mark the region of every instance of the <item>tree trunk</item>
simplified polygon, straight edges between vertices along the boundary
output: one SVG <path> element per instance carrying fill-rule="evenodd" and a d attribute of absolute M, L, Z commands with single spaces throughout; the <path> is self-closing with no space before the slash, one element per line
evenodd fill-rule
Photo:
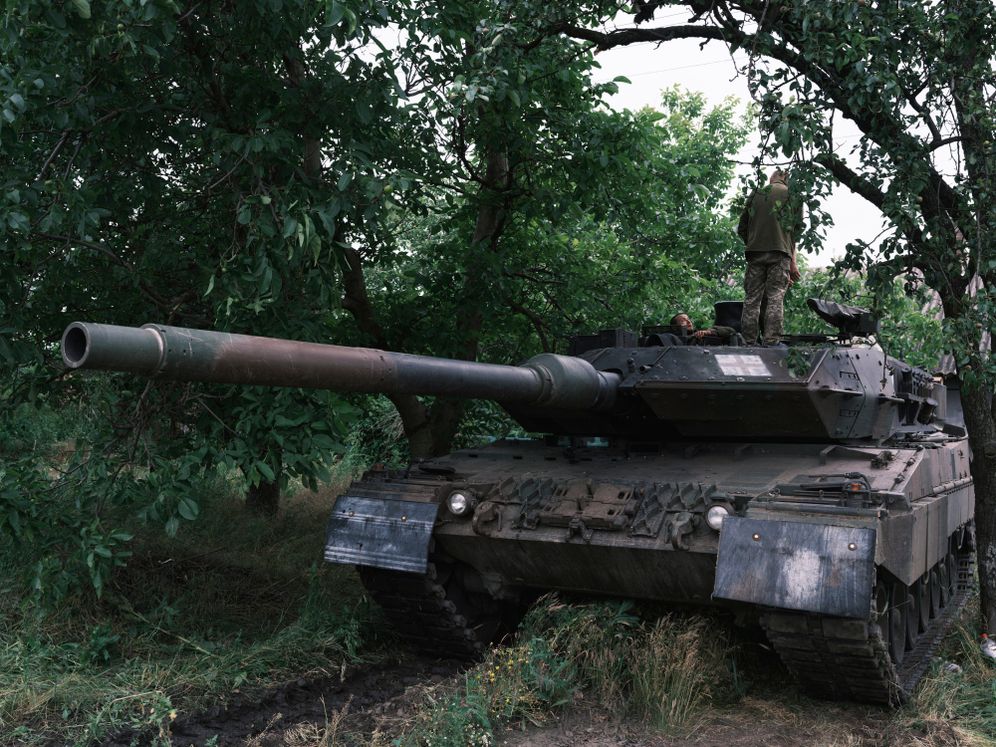
<path fill-rule="evenodd" d="M 482 331 L 485 325 L 485 315 L 480 302 L 489 281 L 480 267 L 488 263 L 477 260 L 482 253 L 495 253 L 505 225 L 507 206 L 501 192 L 508 186 L 509 170 L 507 155 L 502 151 L 492 150 L 488 155 L 485 177 L 479 194 L 480 204 L 469 249 L 470 257 L 465 271 L 462 295 L 464 312 L 457 321 L 456 328 L 461 343 L 457 354 L 464 360 L 476 360 Z M 412 455 L 418 457 L 440 456 L 450 451 L 466 406 L 465 400 L 437 398 L 428 412 L 428 419 L 419 423 L 419 438 L 411 440 Z M 406 433 L 409 425 L 406 421 Z"/>
<path fill-rule="evenodd" d="M 976 501 L 975 515 L 978 571 L 980 586 L 980 623 L 983 631 L 996 632 L 996 420 L 993 409 L 993 390 L 992 385 L 978 383 L 966 387 L 962 393 L 962 400 L 967 430 L 973 447 L 971 470 L 974 482 Z"/>
<path fill-rule="evenodd" d="M 444 455 L 452 450 L 452 444 L 462 418 L 465 408 L 465 401 L 443 398 L 438 398 L 429 411 L 428 417 L 424 422 L 424 427 L 419 431 L 420 438 L 410 440 L 412 456 L 418 458 L 426 458 Z"/>
<path fill-rule="evenodd" d="M 281 493 L 280 483 L 281 471 L 281 460 L 278 452 L 277 460 L 278 464 L 274 480 L 261 479 L 257 485 L 250 484 L 246 494 L 246 509 L 259 515 L 271 517 L 276 515 L 279 509 Z M 304 133 L 304 152 L 302 158 L 302 171 L 308 179 L 318 182 L 321 178 L 321 153 L 319 141 L 312 135 Z M 285 56 L 284 61 L 291 84 L 299 88 L 305 82 L 306 70 L 299 56 L 299 49 L 294 54 Z M 265 451 L 260 456 L 261 460 L 269 452 Z"/>
<path fill-rule="evenodd" d="M 416 395 L 395 395 L 390 397 L 401 418 L 412 456 L 416 458 L 427 458 L 449 453 L 465 408 L 465 401 L 439 397 L 429 409 Z M 485 177 L 479 195 L 481 202 L 477 214 L 469 252 L 495 252 L 504 227 L 507 208 L 501 194 L 508 183 L 508 158 L 503 152 L 494 151 L 489 154 Z M 347 246 L 344 250 L 345 261 L 343 307 L 352 314 L 359 328 L 371 337 L 378 346 L 391 350 L 384 329 L 378 324 L 366 289 L 361 256 L 353 249 Z M 455 322 L 460 342 L 458 356 L 466 360 L 476 360 L 481 332 L 485 319 L 479 302 L 487 280 L 479 269 L 484 263 L 476 261 L 471 254 L 463 281 L 464 314 Z"/>
<path fill-rule="evenodd" d="M 276 515 L 279 509 L 280 489 L 279 479 L 272 481 L 263 480 L 257 485 L 249 485 L 246 497 L 246 508 L 252 512 L 264 516 L 271 517 Z"/>

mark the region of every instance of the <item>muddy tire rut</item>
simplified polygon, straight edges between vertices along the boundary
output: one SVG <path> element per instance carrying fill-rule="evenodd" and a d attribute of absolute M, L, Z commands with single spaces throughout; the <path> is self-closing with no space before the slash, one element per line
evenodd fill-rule
<path fill-rule="evenodd" d="M 441 682 L 458 673 L 466 664 L 457 661 L 435 660 L 414 657 L 394 665 L 369 665 L 345 669 L 343 675 L 306 680 L 300 679 L 269 690 L 237 696 L 225 704 L 174 721 L 169 728 L 172 747 L 279 747 L 318 744 L 331 727 L 339 726 L 338 738 L 348 743 L 351 737 L 361 745 L 387 713 L 401 717 L 407 709 L 406 692 Z M 154 745 L 158 732 L 125 730 L 99 743 L 100 747 L 122 747 Z"/>

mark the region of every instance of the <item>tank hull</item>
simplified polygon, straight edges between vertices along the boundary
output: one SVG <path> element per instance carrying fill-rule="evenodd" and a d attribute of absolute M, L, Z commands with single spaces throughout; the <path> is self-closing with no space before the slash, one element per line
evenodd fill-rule
<path fill-rule="evenodd" d="M 874 445 L 687 442 L 572 448 L 536 442 L 502 442 L 436 459 L 406 473 L 371 472 L 340 498 L 333 515 L 347 513 L 352 500 L 377 498 L 380 506 L 393 505 L 393 519 L 379 525 L 392 542 L 430 505 L 436 518 L 422 529 L 423 541 L 413 545 L 428 569 L 443 562 L 460 570 L 460 584 L 484 600 L 513 603 L 531 590 L 553 590 L 654 600 L 681 606 L 723 606 L 760 622 L 789 667 L 818 694 L 887 703 L 899 702 L 922 672 L 908 662 L 930 659 L 922 653 L 951 616 L 969 582 L 973 495 L 965 441 L 939 436 L 933 440 Z M 408 552 L 392 544 L 393 554 L 370 534 L 371 518 L 343 515 L 328 536 L 327 558 L 351 548 L 350 562 L 377 567 L 378 558 Z M 849 651 L 858 661 L 799 659 L 798 645 L 814 645 L 823 637 L 829 650 Z M 458 516 L 447 508 L 447 498 L 456 491 L 470 499 L 468 512 Z M 708 523 L 709 510 L 720 505 L 728 513 L 717 530 Z M 809 670 L 835 673 L 821 690 L 810 681 Z M 357 556 L 359 544 L 369 556 Z"/>

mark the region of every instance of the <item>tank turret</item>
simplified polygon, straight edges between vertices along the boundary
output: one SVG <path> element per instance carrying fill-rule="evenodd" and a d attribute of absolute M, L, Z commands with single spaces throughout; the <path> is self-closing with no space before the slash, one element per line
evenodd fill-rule
<path fill-rule="evenodd" d="M 799 441 L 878 442 L 903 429 L 929 430 L 941 388 L 927 374 L 868 346 L 785 348 L 748 348 L 736 346 L 663 345 L 661 336 L 650 336 L 651 345 L 637 346 L 635 335 L 603 333 L 601 339 L 614 338 L 634 344 L 626 347 L 599 347 L 571 356 L 539 354 L 519 366 L 500 365 L 151 324 L 138 328 L 75 322 L 63 333 L 63 359 L 68 367 L 125 371 L 167 380 L 316 388 L 345 392 L 441 395 L 496 400 L 528 431 L 564 435 L 645 439 L 794 440 Z"/>

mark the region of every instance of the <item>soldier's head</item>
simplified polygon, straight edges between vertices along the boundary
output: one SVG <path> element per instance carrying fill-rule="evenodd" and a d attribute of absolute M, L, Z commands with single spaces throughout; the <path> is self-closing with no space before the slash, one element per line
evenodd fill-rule
<path fill-rule="evenodd" d="M 693 332 L 695 328 L 693 323 L 689 316 L 685 313 L 678 313 L 671 318 L 670 323 L 671 327 L 680 327 L 685 329 L 689 333 Z"/>
<path fill-rule="evenodd" d="M 768 181 L 773 184 L 776 183 L 780 183 L 787 186 L 789 181 L 789 173 L 785 170 L 779 169 L 775 169 L 771 174 Z"/>

